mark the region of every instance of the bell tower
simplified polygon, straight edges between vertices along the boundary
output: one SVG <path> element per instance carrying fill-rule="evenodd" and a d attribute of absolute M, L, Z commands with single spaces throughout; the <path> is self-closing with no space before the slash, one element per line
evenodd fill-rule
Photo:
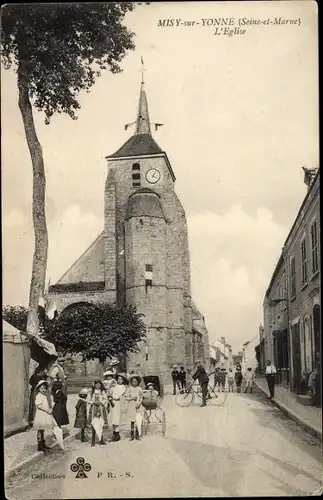
<path fill-rule="evenodd" d="M 151 123 L 148 107 L 148 103 L 142 71 L 142 76 L 136 120 L 125 125 L 125 131 L 134 126 L 133 135 L 114 153 L 108 156 L 108 173 L 105 191 L 105 255 L 106 287 L 115 287 L 117 304 L 134 304 L 147 324 L 147 339 L 139 354 L 129 355 L 127 363 L 128 370 L 135 369 L 139 362 L 142 373 L 159 374 L 168 379 L 172 363 L 190 365 L 192 361 L 192 311 L 190 289 L 190 276 L 186 218 L 184 210 L 174 190 L 175 176 L 166 152 L 161 149 L 152 136 L 152 126 L 156 130 L 163 124 Z"/>

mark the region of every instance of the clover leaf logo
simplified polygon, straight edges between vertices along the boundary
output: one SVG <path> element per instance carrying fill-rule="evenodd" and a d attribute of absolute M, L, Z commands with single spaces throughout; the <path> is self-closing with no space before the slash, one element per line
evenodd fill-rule
<path fill-rule="evenodd" d="M 72 472 L 77 473 L 75 477 L 76 478 L 82 479 L 87 478 L 86 472 L 92 471 L 91 470 L 91 465 L 88 463 L 84 461 L 86 460 L 82 457 L 77 457 L 76 462 L 71 464 L 70 468 Z"/>

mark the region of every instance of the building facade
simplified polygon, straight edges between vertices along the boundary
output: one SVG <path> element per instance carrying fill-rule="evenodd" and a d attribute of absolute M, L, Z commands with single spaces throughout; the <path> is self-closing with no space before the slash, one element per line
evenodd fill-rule
<path fill-rule="evenodd" d="M 191 368 L 197 357 L 204 362 L 208 356 L 208 335 L 203 316 L 192 301 L 190 279 L 190 262 L 186 219 L 185 212 L 174 189 L 175 175 L 167 154 L 158 145 L 152 136 L 145 86 L 142 81 L 140 92 L 135 132 L 117 151 L 107 157 L 108 171 L 104 194 L 105 205 L 104 230 L 89 248 L 49 291 L 50 298 L 55 300 L 59 312 L 81 302 L 105 301 L 119 305 L 134 304 L 147 325 L 147 338 L 139 353 L 127 356 L 127 371 L 136 370 L 139 365 L 146 373 L 160 375 L 165 381 L 170 377 L 171 365 L 176 364 Z"/>
<path fill-rule="evenodd" d="M 243 344 L 242 351 L 243 354 L 241 363 L 242 371 L 244 374 L 250 366 L 254 372 L 255 372 L 258 367 L 258 363 L 256 355 L 256 346 L 257 346 L 259 342 L 258 335 L 257 336 Z"/>
<path fill-rule="evenodd" d="M 297 216 L 285 242 L 283 249 L 266 292 L 263 304 L 264 320 L 264 330 L 259 340 L 260 358 L 271 359 L 276 366 L 278 373 L 278 382 L 289 385 L 292 391 L 299 394 L 306 392 L 309 374 L 320 364 L 321 356 L 320 309 L 320 237 L 319 185 L 320 181 L 319 169 L 309 178 L 305 176 L 305 180 L 308 186 L 308 190 Z"/>
<path fill-rule="evenodd" d="M 274 364 L 277 370 L 277 382 L 282 384 L 289 385 L 290 377 L 290 336 L 288 324 L 288 316 L 289 312 L 288 307 L 288 294 L 286 276 L 285 261 L 282 253 L 279 258 L 265 296 L 263 304 L 264 316 L 264 328 L 262 342 L 263 342 L 264 368 L 267 360 L 271 360 Z"/>
<path fill-rule="evenodd" d="M 320 176 L 318 170 L 314 178 L 309 181 L 307 194 L 285 243 L 283 252 L 286 270 L 289 311 L 291 348 L 290 352 L 291 362 L 290 366 L 291 376 L 291 391 L 298 393 L 303 392 L 302 386 L 310 373 L 314 370 L 317 361 L 321 359 L 320 303 L 320 217 L 319 196 Z"/>
<path fill-rule="evenodd" d="M 210 354 L 210 358 L 212 362 L 214 368 L 217 367 L 224 368 L 228 371 L 229 368 L 233 369 L 233 360 L 232 349 L 231 345 L 227 343 L 225 337 L 222 337 L 211 344 L 209 350 Z"/>

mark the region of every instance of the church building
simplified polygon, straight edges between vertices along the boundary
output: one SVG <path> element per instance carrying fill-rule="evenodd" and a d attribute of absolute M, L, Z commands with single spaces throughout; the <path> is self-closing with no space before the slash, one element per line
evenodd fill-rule
<path fill-rule="evenodd" d="M 174 189 L 175 175 L 167 154 L 161 149 L 152 136 L 152 125 L 159 126 L 150 122 L 145 85 L 142 78 L 137 116 L 133 135 L 115 152 L 106 157 L 108 170 L 104 194 L 105 206 L 103 231 L 92 244 L 49 291 L 49 298 L 55 300 L 59 312 L 81 302 L 106 301 L 110 303 L 135 305 L 147 327 L 147 341 L 143 342 L 139 353 L 128 355 L 126 361 L 127 371 L 140 369 L 141 373 L 159 375 L 167 383 L 170 379 L 170 372 L 174 364 L 192 369 L 195 360 L 199 359 L 208 364 L 209 356 L 208 334 L 203 316 L 198 310 L 191 297 L 190 268 L 187 227 L 185 212 Z"/>

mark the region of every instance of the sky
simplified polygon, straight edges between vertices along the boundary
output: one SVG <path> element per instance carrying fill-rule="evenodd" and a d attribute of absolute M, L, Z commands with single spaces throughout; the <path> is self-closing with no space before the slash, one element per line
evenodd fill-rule
<path fill-rule="evenodd" d="M 103 229 L 103 198 L 107 167 L 105 157 L 119 148 L 132 134 L 131 129 L 124 131 L 124 125 L 135 120 L 140 86 L 140 56 L 144 58 L 146 89 L 151 121 L 165 124 L 152 134 L 160 147 L 167 152 L 177 179 L 175 189 L 185 209 L 188 223 L 193 299 L 205 317 L 211 341 L 224 335 L 236 352 L 245 341 L 254 338 L 262 321 L 262 301 L 286 237 L 306 193 L 301 166 L 318 167 L 318 84 L 317 5 L 312 1 L 280 2 L 225 2 L 155 3 L 139 6 L 125 17 L 125 23 L 135 34 L 136 50 L 128 53 L 122 63 L 123 72 L 117 75 L 105 72 L 89 93 L 81 93 L 78 120 L 73 122 L 67 115 L 54 116 L 49 126 L 44 125 L 44 114 L 34 111 L 36 128 L 43 150 L 47 181 L 46 204 L 49 235 L 49 251 L 47 277 L 53 285 Z M 33 252 L 33 232 L 31 215 L 32 169 L 17 101 L 16 75 L 11 71 L 2 70 L 2 195 L 3 239 L 3 303 L 27 305 Z M 201 20 L 234 17 L 232 28 L 238 28 L 239 18 L 265 20 L 279 18 L 297 20 L 297 24 L 269 25 L 263 24 L 247 26 L 245 34 L 214 35 L 214 22 Z M 160 27 L 158 21 L 168 18 L 199 22 L 194 26 Z"/>

